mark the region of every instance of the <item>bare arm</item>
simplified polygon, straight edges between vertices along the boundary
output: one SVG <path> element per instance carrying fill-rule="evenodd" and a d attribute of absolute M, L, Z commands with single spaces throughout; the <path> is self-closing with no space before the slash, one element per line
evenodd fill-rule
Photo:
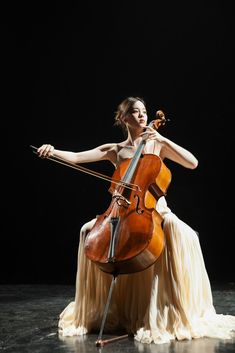
<path fill-rule="evenodd" d="M 166 138 L 164 138 L 162 144 L 162 148 L 160 154 L 160 155 L 162 159 L 167 158 L 187 168 L 191 169 L 195 169 L 198 165 L 198 161 L 194 155 L 190 152 L 184 148 L 178 145 L 172 141 Z"/>
<path fill-rule="evenodd" d="M 163 161 L 165 157 L 187 168 L 191 169 L 195 169 L 198 165 L 198 161 L 194 155 L 190 152 L 189 151 L 170 140 L 162 136 L 159 132 L 154 129 L 150 127 L 146 127 L 146 131 L 141 135 L 146 135 L 147 139 L 152 140 L 157 140 L 161 147 L 160 152 L 160 156 Z"/>
<path fill-rule="evenodd" d="M 38 148 L 38 153 L 39 157 L 46 158 L 52 156 L 56 157 L 61 158 L 68 162 L 77 164 L 82 163 L 86 163 L 104 160 L 108 160 L 114 163 L 115 161 L 115 146 L 115 143 L 105 144 L 86 151 L 76 152 L 67 151 L 55 149 L 51 144 L 45 144 Z"/>

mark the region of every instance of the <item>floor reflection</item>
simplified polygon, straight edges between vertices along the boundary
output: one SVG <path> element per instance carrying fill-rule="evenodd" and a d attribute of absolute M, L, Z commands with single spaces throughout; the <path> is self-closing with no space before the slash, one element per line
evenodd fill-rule
<path fill-rule="evenodd" d="M 64 337 L 59 335 L 59 340 L 65 344 L 68 351 L 68 352 L 81 353 L 89 353 L 87 345 L 88 341 L 88 337 L 87 335 L 68 337 Z M 93 344 L 93 351 L 95 351 L 95 344 Z"/>
<path fill-rule="evenodd" d="M 125 339 L 121 341 L 113 343 L 109 343 L 103 347 L 96 347 L 95 343 L 97 336 L 93 335 L 83 335 L 85 336 L 65 337 L 58 337 L 66 346 L 68 352 L 79 353 L 87 353 L 91 352 L 104 353 L 119 353 L 124 352 L 132 353 L 130 352 L 147 353 L 212 353 L 235 352 L 235 339 L 229 340 L 224 340 L 209 338 L 204 338 L 194 339 L 190 341 L 185 340 L 183 341 L 174 341 L 170 343 L 155 345 L 157 344 L 143 344 L 136 341 L 133 338 Z"/>
<path fill-rule="evenodd" d="M 117 341 L 109 343 L 103 347 L 96 347 L 96 342 L 99 333 L 80 336 L 70 337 L 66 337 L 58 336 L 58 315 L 67 304 L 73 297 L 74 286 L 20 285 L 10 286 L 0 286 L 0 351 L 7 353 L 49 353 L 53 352 L 60 353 L 167 353 L 235 353 L 235 339 L 227 340 L 203 338 L 186 341 L 173 341 L 168 344 L 142 344 L 130 337 Z M 218 286 L 214 292 L 214 300 L 217 312 L 235 315 L 235 284 L 224 287 Z M 111 335 L 104 335 L 102 339 L 109 339 L 115 337 Z"/>
<path fill-rule="evenodd" d="M 152 344 L 148 346 L 148 345 L 141 344 L 137 342 L 135 343 L 136 349 L 137 347 L 139 353 L 179 353 L 207 353 L 230 352 L 234 352 L 234 341 L 230 340 L 223 341 L 221 340 L 209 338 L 203 338 L 199 339 L 195 339 L 190 341 L 175 341 L 168 344 L 154 345 Z"/>

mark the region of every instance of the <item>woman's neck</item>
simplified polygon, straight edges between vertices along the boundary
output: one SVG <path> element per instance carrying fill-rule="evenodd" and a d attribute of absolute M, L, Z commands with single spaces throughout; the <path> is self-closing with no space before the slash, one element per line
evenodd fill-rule
<path fill-rule="evenodd" d="M 128 135 L 126 140 L 126 144 L 131 146 L 136 147 L 141 143 L 142 139 L 143 138 L 139 135 L 142 133 L 142 129 L 139 131 L 133 130 L 135 131 L 128 130 Z"/>

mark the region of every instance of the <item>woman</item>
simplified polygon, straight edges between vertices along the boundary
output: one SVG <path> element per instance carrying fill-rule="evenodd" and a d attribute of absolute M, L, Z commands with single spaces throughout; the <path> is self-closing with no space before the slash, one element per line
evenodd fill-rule
<path fill-rule="evenodd" d="M 163 226 L 165 238 L 165 247 L 155 264 L 138 273 L 119 275 L 115 287 L 105 325 L 105 332 L 112 332 L 122 329 L 134 334 L 135 339 L 143 343 L 164 343 L 174 339 L 178 340 L 204 337 L 231 338 L 235 327 L 235 316 L 216 314 L 213 304 L 212 293 L 199 242 L 198 237 L 194 230 L 182 221 L 168 208 L 165 198 L 161 197 L 157 203 L 157 210 L 164 219 Z M 198 162 L 194 155 L 182 147 L 161 135 L 158 131 L 147 125 L 147 114 L 144 100 L 137 97 L 127 97 L 118 107 L 115 118 L 117 124 L 124 128 L 126 133 L 126 139 L 119 143 L 108 143 L 87 151 L 79 152 L 71 152 L 58 150 L 47 144 L 41 146 L 38 150 L 38 155 L 43 158 L 53 156 L 65 159 L 66 161 L 78 164 L 104 160 L 108 160 L 117 168 L 122 161 L 133 156 L 142 139 L 146 140 L 144 152 L 157 155 L 163 160 L 167 158 L 187 168 L 196 169 Z M 78 256 L 78 264 L 75 300 L 68 305 L 60 315 L 59 328 L 61 335 L 66 336 L 81 335 L 95 330 L 99 330 L 110 286 L 112 276 L 103 272 L 84 255 L 84 242 L 87 234 L 97 220 L 93 219 L 84 225 L 81 229 Z"/>

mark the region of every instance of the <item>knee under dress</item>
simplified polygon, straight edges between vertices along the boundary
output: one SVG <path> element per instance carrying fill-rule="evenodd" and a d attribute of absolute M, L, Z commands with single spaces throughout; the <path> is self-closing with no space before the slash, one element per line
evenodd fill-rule
<path fill-rule="evenodd" d="M 132 274 L 119 275 L 116 281 L 105 325 L 104 332 L 116 332 L 123 329 L 128 333 L 132 333 L 137 341 L 144 343 L 154 343 L 159 344 L 169 342 L 174 339 L 179 340 L 206 337 L 228 339 L 235 336 L 235 316 L 229 315 L 217 314 L 213 304 L 212 292 L 197 233 L 189 226 L 175 215 L 167 205 L 165 198 L 161 197 L 157 204 L 157 210 L 162 216 L 164 220 L 163 226 L 165 237 L 165 247 L 155 264 L 143 271 Z M 76 290 L 74 301 L 70 302 L 59 316 L 59 335 L 66 336 L 82 335 L 91 332 L 99 331 L 112 277 L 111 275 L 103 272 L 84 255 L 84 241 L 87 233 L 97 219 L 93 219 L 81 228 L 77 265 Z"/>

